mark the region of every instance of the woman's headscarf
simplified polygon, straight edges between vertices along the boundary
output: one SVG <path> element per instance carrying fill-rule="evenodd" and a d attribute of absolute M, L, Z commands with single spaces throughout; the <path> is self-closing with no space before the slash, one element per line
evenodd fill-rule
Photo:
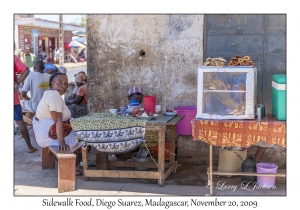
<path fill-rule="evenodd" d="M 133 94 L 138 92 L 142 94 L 143 96 L 143 93 L 142 88 L 136 86 L 132 86 L 131 88 L 130 86 L 129 92 L 128 90 L 127 96 L 129 96 Z"/>

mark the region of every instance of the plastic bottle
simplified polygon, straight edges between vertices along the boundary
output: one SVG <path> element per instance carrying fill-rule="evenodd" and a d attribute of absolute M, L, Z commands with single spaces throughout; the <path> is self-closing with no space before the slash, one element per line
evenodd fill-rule
<path fill-rule="evenodd" d="M 242 172 L 255 172 L 256 174 L 256 161 L 252 158 L 254 157 L 250 156 L 242 163 Z M 252 185 L 256 182 L 256 178 L 258 178 L 255 176 L 243 176 L 241 177 L 242 185 Z"/>
<path fill-rule="evenodd" d="M 132 111 L 132 116 L 135 117 L 137 116 L 140 110 L 141 109 L 137 106 L 138 107 L 134 107 Z"/>

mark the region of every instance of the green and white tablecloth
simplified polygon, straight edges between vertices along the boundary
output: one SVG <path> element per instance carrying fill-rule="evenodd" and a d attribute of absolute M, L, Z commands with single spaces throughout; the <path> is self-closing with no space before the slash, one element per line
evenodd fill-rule
<path fill-rule="evenodd" d="M 78 141 L 83 141 L 86 143 L 82 146 L 85 148 L 88 144 L 94 147 L 99 151 L 106 153 L 110 153 L 114 154 L 127 152 L 132 150 L 136 148 L 142 144 L 145 140 L 146 120 L 131 117 L 117 116 L 109 114 L 101 113 L 93 113 L 83 117 L 71 119 L 71 125 L 73 129 L 76 132 Z"/>

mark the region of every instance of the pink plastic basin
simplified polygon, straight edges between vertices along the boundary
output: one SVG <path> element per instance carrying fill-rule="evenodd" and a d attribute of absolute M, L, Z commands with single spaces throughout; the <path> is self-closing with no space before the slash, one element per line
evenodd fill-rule
<path fill-rule="evenodd" d="M 178 134 L 179 135 L 184 135 L 189 136 L 187 135 L 192 135 L 192 132 L 191 121 L 196 115 L 197 110 L 197 106 L 182 106 L 174 108 L 177 112 L 178 115 L 182 115 L 185 116 L 182 120 L 178 122 L 176 126 L 176 130 Z"/>
<path fill-rule="evenodd" d="M 272 173 L 276 174 L 277 172 L 278 166 L 272 163 L 259 163 L 257 164 L 256 165 L 256 169 L 257 173 Z M 274 187 L 275 185 L 276 177 L 274 176 L 257 176 L 257 182 L 258 186 L 267 188 Z"/>

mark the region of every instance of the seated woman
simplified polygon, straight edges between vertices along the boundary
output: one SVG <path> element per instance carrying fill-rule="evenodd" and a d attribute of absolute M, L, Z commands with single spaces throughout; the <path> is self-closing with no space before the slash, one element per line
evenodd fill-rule
<path fill-rule="evenodd" d="M 76 118 L 87 115 L 87 76 L 84 74 L 77 74 L 75 78 L 75 81 L 79 88 L 78 88 L 75 99 L 69 99 L 65 100 L 66 105 L 68 105 L 69 109 L 71 112 L 71 116 L 74 118 Z"/>
<path fill-rule="evenodd" d="M 70 124 L 70 120 L 71 114 L 68 108 L 65 104 L 61 96 L 66 92 L 68 85 L 68 79 L 66 75 L 62 73 L 56 73 L 50 77 L 49 84 L 50 89 L 46 90 L 37 108 L 35 118 L 34 116 L 32 121 L 35 138 L 38 145 L 43 148 L 50 146 L 58 146 L 58 150 L 70 150 L 74 151 L 82 145 L 76 141 L 76 133 L 72 129 Z M 76 166 L 78 175 L 82 175 L 82 171 L 79 164 L 81 160 L 82 154 L 77 152 L 76 157 Z"/>
<path fill-rule="evenodd" d="M 78 55 L 77 59 L 79 62 L 81 58 L 82 59 L 86 60 L 85 57 L 85 49 L 82 49 Z"/>
<path fill-rule="evenodd" d="M 150 148 L 158 144 L 158 133 L 157 131 L 149 130 L 147 131 L 146 129 L 145 138 L 145 144 L 141 146 L 143 147 L 145 146 L 149 148 Z M 127 94 L 128 98 L 129 101 L 134 99 L 138 100 L 141 105 L 143 101 L 143 93 L 142 88 L 135 86 L 131 86 Z"/>
<path fill-rule="evenodd" d="M 132 151 L 127 153 L 115 154 L 118 159 L 123 160 L 129 159 L 134 152 L 138 152 L 140 149 L 145 147 L 150 148 L 158 144 L 158 131 L 152 130 L 146 130 L 145 135 L 145 142 L 138 148 Z M 142 88 L 136 86 L 132 86 L 127 93 L 128 102 L 129 101 L 134 99 L 139 101 L 139 105 L 143 103 L 143 93 Z"/>
<path fill-rule="evenodd" d="M 142 89 L 139 87 L 134 86 L 130 87 L 130 88 L 127 94 L 128 98 L 129 101 L 134 99 L 139 101 L 139 105 L 140 104 L 143 102 L 143 96 Z"/>

